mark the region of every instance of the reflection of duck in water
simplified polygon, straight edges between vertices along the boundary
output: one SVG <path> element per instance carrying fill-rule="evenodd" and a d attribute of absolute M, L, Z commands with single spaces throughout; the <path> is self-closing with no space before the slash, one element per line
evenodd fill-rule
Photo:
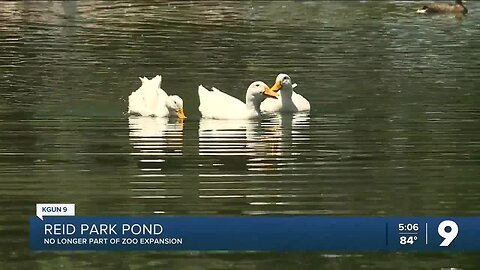
<path fill-rule="evenodd" d="M 176 116 L 179 118 L 186 118 L 183 109 L 183 100 L 177 95 L 169 95 L 160 87 L 161 83 L 161 76 L 158 75 L 150 80 L 145 77 L 139 77 L 142 83 L 141 87 L 132 93 L 129 97 L 129 113 L 142 115 L 143 116 L 156 116 L 161 117 Z"/>
<path fill-rule="evenodd" d="M 303 111 L 310 111 L 310 105 L 309 101 L 302 96 L 293 91 L 294 85 L 290 77 L 286 74 L 279 74 L 276 79 L 275 84 L 271 88 L 272 91 L 277 92 L 279 91 L 280 99 L 267 99 L 263 101 L 260 107 L 262 111 L 271 112 L 290 112 L 288 113 Z"/>
<path fill-rule="evenodd" d="M 154 155 L 181 155 L 183 146 L 183 121 L 179 119 L 172 119 L 156 117 L 129 116 L 130 137 L 130 141 L 133 148 L 140 150 L 140 153 L 136 153 L 136 155 L 145 155 L 149 156 Z"/>
<path fill-rule="evenodd" d="M 199 132 L 210 133 L 218 133 L 220 134 L 225 131 L 238 130 L 243 130 L 247 129 L 255 124 L 259 123 L 252 119 L 239 119 L 235 121 L 231 121 L 227 119 L 219 119 L 201 118 L 199 124 Z"/>
<path fill-rule="evenodd" d="M 271 154 L 277 155 L 279 151 L 292 151 L 293 149 L 291 144 L 295 141 L 297 145 L 308 137 L 306 131 L 309 127 L 310 117 L 308 113 L 299 113 L 295 114 L 277 114 L 273 117 L 268 119 L 269 121 L 264 124 L 265 130 L 265 136 L 263 140 L 271 147 Z"/>
<path fill-rule="evenodd" d="M 234 121 L 226 119 L 217 119 L 201 118 L 199 124 L 199 154 L 202 155 L 229 156 L 247 156 L 252 154 L 252 149 L 248 148 L 247 144 L 249 136 L 253 136 L 257 131 L 260 124 L 256 119 L 239 119 Z"/>
<path fill-rule="evenodd" d="M 417 13 L 428 14 L 465 14 L 469 11 L 468 10 L 464 5 L 464 1 L 460 0 L 456 0 L 455 4 L 441 3 L 433 3 L 425 5 L 421 8 L 416 11 Z"/>
<path fill-rule="evenodd" d="M 138 137 L 142 138 L 155 137 L 164 137 L 166 132 L 183 132 L 183 120 L 177 119 L 177 120 L 165 118 L 153 117 L 129 116 L 130 137 Z"/>

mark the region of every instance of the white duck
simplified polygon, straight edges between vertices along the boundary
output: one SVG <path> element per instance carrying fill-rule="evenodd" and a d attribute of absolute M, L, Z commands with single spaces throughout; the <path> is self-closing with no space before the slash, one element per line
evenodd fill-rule
<path fill-rule="evenodd" d="M 176 116 L 181 119 L 186 118 L 183 109 L 183 100 L 177 95 L 169 95 L 160 87 L 161 83 L 161 76 L 158 75 L 150 80 L 145 77 L 140 77 L 142 84 L 140 87 L 129 96 L 129 108 L 128 112 L 132 114 L 138 114 L 144 116 L 156 116 L 161 117 Z"/>
<path fill-rule="evenodd" d="M 280 90 L 280 99 L 268 99 L 262 102 L 261 107 L 261 111 L 272 112 L 289 112 L 310 111 L 310 105 L 309 101 L 302 96 L 293 91 L 293 88 L 296 87 L 296 84 L 292 84 L 291 78 L 286 74 L 279 74 L 276 79 L 275 83 L 270 90 L 276 92 Z"/>
<path fill-rule="evenodd" d="M 238 99 L 227 94 L 213 87 L 211 92 L 201 85 L 198 87 L 198 91 L 200 102 L 199 110 L 203 118 L 224 119 L 247 119 L 256 117 L 260 115 L 260 103 L 268 97 L 277 98 L 279 95 L 271 90 L 264 82 L 256 81 L 249 86 L 246 93 L 246 103 L 244 103 Z"/>

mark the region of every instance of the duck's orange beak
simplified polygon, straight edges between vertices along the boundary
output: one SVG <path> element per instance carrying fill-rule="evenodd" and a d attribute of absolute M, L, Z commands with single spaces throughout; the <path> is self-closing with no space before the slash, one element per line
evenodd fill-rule
<path fill-rule="evenodd" d="M 281 82 L 280 81 L 276 81 L 275 83 L 271 88 L 272 91 L 277 92 L 282 88 Z"/>
<path fill-rule="evenodd" d="M 184 112 L 183 108 L 180 108 L 177 112 L 177 116 L 180 120 L 181 119 L 187 118 L 184 113 Z"/>
<path fill-rule="evenodd" d="M 265 85 L 263 94 L 267 96 L 267 97 L 278 98 L 279 94 L 273 91 L 272 90 L 272 89 L 267 86 L 266 87 Z"/>

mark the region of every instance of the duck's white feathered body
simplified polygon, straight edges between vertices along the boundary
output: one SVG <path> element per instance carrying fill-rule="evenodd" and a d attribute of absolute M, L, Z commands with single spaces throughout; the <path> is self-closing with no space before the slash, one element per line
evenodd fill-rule
<path fill-rule="evenodd" d="M 267 99 L 261 103 L 261 111 L 270 112 L 291 112 L 310 111 L 310 104 L 308 100 L 301 95 L 292 90 L 295 86 L 296 88 L 296 84 L 292 84 L 289 76 L 285 74 L 278 74 L 275 85 L 272 88 L 273 91 L 279 91 L 280 95 L 278 99 Z"/>
<path fill-rule="evenodd" d="M 140 87 L 129 96 L 129 107 L 128 112 L 132 114 L 138 114 L 144 116 L 154 116 L 161 117 L 176 116 L 180 118 L 185 118 L 183 111 L 183 100 L 177 96 L 170 96 L 160 87 L 162 78 L 158 75 L 150 80 L 145 77 L 140 77 L 142 84 Z"/>
<path fill-rule="evenodd" d="M 246 94 L 246 103 L 221 91 L 218 89 L 213 87 L 211 91 L 200 85 L 198 88 L 198 93 L 200 101 L 199 110 L 203 118 L 222 119 L 247 119 L 256 117 L 260 115 L 260 104 L 267 96 L 274 97 L 278 96 L 278 94 L 271 92 L 270 88 L 263 82 L 254 82 L 249 87 Z"/>
<path fill-rule="evenodd" d="M 161 80 L 161 76 L 158 75 L 150 80 L 145 77 L 140 78 L 142 85 L 135 91 L 129 96 L 129 113 L 135 114 L 139 114 L 143 116 L 155 116 L 164 117 L 169 115 L 169 112 L 166 106 L 166 101 L 168 96 L 164 90 L 160 88 Z"/>
<path fill-rule="evenodd" d="M 248 110 L 246 106 L 243 102 L 236 98 L 228 95 L 213 86 L 211 91 L 200 85 L 198 91 L 200 102 L 199 110 L 204 118 L 221 119 L 243 119 L 257 116 L 256 111 Z"/>

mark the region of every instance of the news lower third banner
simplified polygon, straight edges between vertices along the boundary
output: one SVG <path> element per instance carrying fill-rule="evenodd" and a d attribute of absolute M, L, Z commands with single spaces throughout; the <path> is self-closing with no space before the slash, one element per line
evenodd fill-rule
<path fill-rule="evenodd" d="M 145 217 L 89 217 L 75 216 L 74 204 L 66 207 L 58 206 L 40 215 L 37 207 L 37 216 L 30 218 L 30 245 L 33 250 L 205 250 L 229 250 L 236 251 L 249 250 L 270 251 L 340 251 L 354 252 L 367 251 L 480 251 L 480 217 L 324 217 L 320 216 L 258 217 L 247 216 L 237 217 L 189 217 L 185 216 Z M 57 213 L 64 211 L 64 216 Z"/>

